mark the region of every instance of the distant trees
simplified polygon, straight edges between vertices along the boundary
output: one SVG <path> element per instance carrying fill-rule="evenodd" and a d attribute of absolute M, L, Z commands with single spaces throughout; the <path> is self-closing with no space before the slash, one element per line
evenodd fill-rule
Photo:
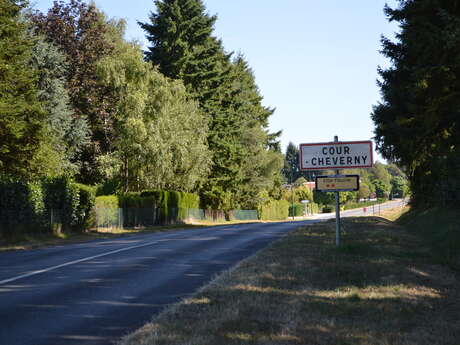
<path fill-rule="evenodd" d="M 282 170 L 285 181 L 291 183 L 301 177 L 302 177 L 308 180 L 313 180 L 314 176 L 322 173 L 321 172 L 315 171 L 300 171 L 300 163 L 299 148 L 293 143 L 289 141 L 286 151 L 283 170 Z"/>
<path fill-rule="evenodd" d="M 460 2 L 448 0 L 404 0 L 397 9 L 384 8 L 389 20 L 399 22 L 401 28 L 394 43 L 386 38 L 382 39 L 382 53 L 392 61 L 393 65 L 386 69 L 379 69 L 382 100 L 374 109 L 372 116 L 375 126 L 375 137 L 378 149 L 384 157 L 404 167 L 409 176 L 414 202 L 418 204 L 459 206 L 460 202 L 460 105 L 459 91 L 460 62 L 458 58 L 460 50 Z"/>

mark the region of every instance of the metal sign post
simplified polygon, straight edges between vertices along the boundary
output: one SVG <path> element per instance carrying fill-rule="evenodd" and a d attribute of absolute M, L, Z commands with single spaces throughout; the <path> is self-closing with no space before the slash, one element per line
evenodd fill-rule
<path fill-rule="evenodd" d="M 336 246 L 340 246 L 341 238 L 341 229 L 340 210 L 340 195 L 338 191 L 336 193 L 335 191 L 336 207 Z M 334 136 L 334 142 L 338 142 L 338 136 Z M 341 171 L 337 169 L 335 174 L 339 175 Z"/>
<path fill-rule="evenodd" d="M 372 141 L 355 141 L 339 142 L 338 136 L 334 136 L 334 142 L 312 143 L 301 144 L 299 149 L 300 171 L 335 170 L 336 176 L 317 176 L 315 185 L 317 190 L 335 193 L 336 209 L 336 245 L 340 247 L 341 241 L 340 195 L 340 191 L 355 191 L 359 190 L 359 175 L 340 175 L 340 169 L 369 168 L 373 166 L 373 148 Z"/>

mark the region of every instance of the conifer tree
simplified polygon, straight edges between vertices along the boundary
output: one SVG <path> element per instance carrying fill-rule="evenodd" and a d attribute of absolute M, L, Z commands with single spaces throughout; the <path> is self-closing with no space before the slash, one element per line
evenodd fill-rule
<path fill-rule="evenodd" d="M 146 53 L 146 60 L 159 67 L 160 72 L 170 78 L 183 80 L 189 92 L 199 101 L 201 106 L 212 112 L 212 103 L 217 101 L 216 90 L 222 83 L 228 58 L 224 53 L 221 42 L 212 36 L 214 23 L 218 17 L 207 14 L 202 0 L 155 0 L 157 11 L 150 14 L 150 23 L 139 23 L 146 33 L 147 38 L 151 44 Z"/>
<path fill-rule="evenodd" d="M 13 0 L 0 0 L 0 143 L 0 174 L 7 175 L 30 177 L 32 173 L 31 166 L 37 154 L 42 137 L 44 113 L 37 97 L 37 74 L 30 64 L 32 41 L 28 33 L 27 26 L 21 16 L 21 12 L 27 4 L 25 1 Z"/>
<path fill-rule="evenodd" d="M 451 205 L 460 204 L 460 137 L 460 85 L 458 81 L 460 77 L 460 62 L 458 58 L 460 51 L 460 0 L 406 0 L 400 2 L 398 9 L 384 8 L 389 20 L 400 22 L 401 31 L 397 34 L 395 43 L 386 38 L 382 39 L 383 48 L 382 53 L 392 61 L 393 66 L 379 70 L 381 78 L 379 84 L 382 95 L 382 102 L 375 107 L 372 116 L 376 127 L 375 136 L 378 148 L 384 157 L 407 169 L 415 202 L 433 204 L 442 204 Z"/>

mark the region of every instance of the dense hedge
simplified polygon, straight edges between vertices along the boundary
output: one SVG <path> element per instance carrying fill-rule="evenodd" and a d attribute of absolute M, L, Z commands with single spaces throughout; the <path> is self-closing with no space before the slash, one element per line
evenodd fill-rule
<path fill-rule="evenodd" d="M 115 195 L 110 195 L 106 196 L 97 196 L 95 200 L 95 204 L 96 208 L 114 208 L 118 209 L 119 207 L 119 197 Z"/>
<path fill-rule="evenodd" d="M 289 217 L 293 217 L 291 216 L 297 217 L 304 216 L 305 214 L 305 205 L 303 204 L 296 204 L 292 205 L 292 203 L 289 207 Z"/>
<path fill-rule="evenodd" d="M 200 202 L 198 195 L 182 192 L 153 190 L 149 190 L 138 193 L 126 193 L 118 196 L 119 201 L 119 205 L 123 210 L 123 219 L 126 226 L 142 226 L 160 223 L 166 224 L 175 222 L 186 218 L 189 209 L 198 209 Z"/>
<path fill-rule="evenodd" d="M 262 220 L 284 220 L 288 218 L 289 210 L 289 202 L 285 200 L 271 200 L 259 208 L 259 218 Z"/>
<path fill-rule="evenodd" d="M 183 192 L 169 191 L 164 191 L 153 190 L 149 191 L 144 191 L 139 195 L 142 197 L 153 197 L 155 201 L 158 208 L 181 209 L 198 209 L 200 205 L 200 200 L 198 195 L 190 193 Z"/>
<path fill-rule="evenodd" d="M 79 202 L 76 211 L 76 218 L 77 220 L 73 230 L 84 231 L 88 229 L 94 224 L 95 218 L 94 210 L 96 195 L 96 188 L 89 186 L 81 184 L 75 184 L 78 190 Z"/>
<path fill-rule="evenodd" d="M 40 183 L 34 182 L 26 182 L 3 179 L 0 182 L 0 234 L 7 236 L 11 236 L 15 233 L 22 232 L 20 233 L 29 232 L 46 231 L 46 225 L 45 206 L 43 198 L 43 192 Z"/>
<path fill-rule="evenodd" d="M 44 179 L 40 181 L 28 182 L 4 179 L 0 181 L 0 233 L 4 235 L 9 236 L 20 233 L 51 232 L 55 230 L 55 226 L 67 231 L 83 231 L 91 225 L 93 216 L 92 212 L 95 198 L 95 191 L 92 187 L 76 184 L 66 177 Z"/>

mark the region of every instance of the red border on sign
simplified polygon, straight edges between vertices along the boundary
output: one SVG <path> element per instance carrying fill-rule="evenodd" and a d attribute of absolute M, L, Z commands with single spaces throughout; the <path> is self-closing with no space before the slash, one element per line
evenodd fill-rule
<path fill-rule="evenodd" d="M 316 143 L 300 144 L 299 149 L 300 167 L 299 167 L 301 171 L 316 171 L 334 169 L 343 169 L 366 168 L 371 168 L 373 165 L 373 141 L 348 141 L 346 142 L 328 142 Z M 348 144 L 370 144 L 370 165 L 360 166 L 339 166 L 319 168 L 303 168 L 303 163 L 302 146 L 312 146 L 335 145 L 346 145 Z"/>

